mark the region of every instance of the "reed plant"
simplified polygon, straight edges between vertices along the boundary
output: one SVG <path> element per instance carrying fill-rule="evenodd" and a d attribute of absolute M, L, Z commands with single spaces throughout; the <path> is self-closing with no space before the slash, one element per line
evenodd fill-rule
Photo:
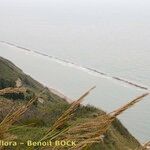
<path fill-rule="evenodd" d="M 70 126 L 64 129 L 64 127 L 61 131 L 57 131 L 57 129 L 68 121 L 68 119 L 70 119 L 77 108 L 83 100 L 89 93 L 91 90 L 91 89 L 82 96 L 77 100 L 78 101 L 73 102 L 69 109 L 61 115 L 61 116 L 48 131 L 46 134 L 40 141 L 45 140 L 55 140 L 76 141 L 77 144 L 76 147 L 71 147 L 70 149 L 82 150 L 83 149 L 87 147 L 89 147 L 94 143 L 98 143 L 104 139 L 105 135 L 105 134 L 112 124 L 112 123 L 116 118 L 119 115 L 134 105 L 148 95 L 150 94 L 148 93 L 146 93 L 139 96 L 131 100 L 126 104 L 122 106 L 114 111 L 113 112 L 102 115 L 100 115 L 95 118 L 89 118 L 84 121 L 85 122 L 78 123 L 74 125 L 70 125 Z M 59 149 L 58 147 L 54 147 L 53 149 Z M 46 148 L 41 148 L 44 149 Z"/>
<path fill-rule="evenodd" d="M 5 88 L 0 90 L 0 96 L 7 94 L 9 94 L 16 93 L 14 94 L 25 93 L 26 92 L 26 88 L 21 87 L 23 88 L 18 88 L 8 87 L 10 88 Z"/>
<path fill-rule="evenodd" d="M 142 150 L 150 150 L 150 140 L 149 142 L 145 143 Z"/>
<path fill-rule="evenodd" d="M 79 122 L 75 124 L 71 124 L 65 128 L 64 124 L 70 120 L 74 115 L 77 109 L 78 109 L 85 98 L 95 87 L 93 87 L 86 92 L 78 99 L 70 104 L 70 106 L 55 122 L 44 134 L 44 136 L 39 139 L 39 142 L 49 140 L 63 140 L 68 141 L 66 140 L 76 141 L 76 145 L 77 146 L 68 148 L 66 149 L 71 149 L 80 150 L 85 149 L 89 147 L 93 144 L 96 143 L 103 142 L 104 138 L 105 138 L 105 134 L 109 129 L 111 127 L 112 123 L 117 117 L 119 115 L 125 111 L 126 110 L 133 106 L 138 102 L 139 102 L 150 93 L 146 93 L 139 96 L 131 100 L 126 104 L 117 109 L 112 112 L 103 114 L 104 115 L 99 115 L 94 118 L 88 118 L 83 121 L 85 122 Z M 44 91 L 44 88 L 38 95 L 34 95 L 33 98 L 26 103 L 13 108 L 10 111 L 0 124 L 0 135 L 1 139 L 2 139 L 17 138 L 11 134 L 11 137 L 8 131 L 10 128 L 29 108 L 38 98 Z M 24 92 L 27 90 L 24 88 L 5 88 L 7 89 L 0 90 L 0 95 L 3 95 L 7 93 L 17 93 Z M 56 147 L 53 147 L 54 150 L 60 148 Z M 50 149 L 45 147 L 40 149 Z"/>
<path fill-rule="evenodd" d="M 45 89 L 43 89 L 42 92 L 41 92 L 36 96 L 35 94 L 32 99 L 31 99 L 25 104 L 20 105 L 18 106 L 14 106 L 10 111 L 0 123 L 0 137 L 2 141 L 2 139 L 5 140 L 13 140 L 15 136 L 11 135 L 10 135 L 8 131 L 13 124 L 18 120 L 20 119 L 20 118 L 38 98 L 40 95 L 41 94 L 43 93 Z M 26 89 L 24 88 L 6 88 L 1 90 L 0 91 L 0 95 L 14 93 L 26 92 Z M 2 148 L 1 146 L 0 148 Z"/>

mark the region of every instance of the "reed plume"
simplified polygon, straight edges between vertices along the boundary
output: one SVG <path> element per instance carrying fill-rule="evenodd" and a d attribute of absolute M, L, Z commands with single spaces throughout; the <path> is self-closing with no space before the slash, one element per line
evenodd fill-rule
<path fill-rule="evenodd" d="M 148 92 L 137 97 L 121 107 L 110 113 L 98 116 L 95 118 L 86 119 L 84 122 L 78 123 L 74 125 L 67 128 L 61 132 L 61 134 L 56 133 L 55 136 L 51 135 L 51 136 L 49 135 L 53 132 L 48 132 L 48 134 L 41 140 L 45 140 L 50 139 L 50 140 L 55 139 L 66 140 L 76 141 L 77 143 L 76 147 L 72 147 L 69 149 L 81 150 L 86 147 L 88 147 L 92 144 L 94 143 L 98 143 L 104 139 L 105 135 L 105 134 L 112 124 L 112 123 L 116 118 L 119 115 L 134 105 L 148 95 L 150 94 Z M 79 104 L 87 94 L 84 94 L 84 96 L 81 96 L 81 98 L 73 103 L 69 109 L 64 113 L 62 115 L 55 123 L 51 129 L 50 130 L 50 131 L 56 129 L 69 118 L 73 114 L 69 112 L 71 112 L 75 109 L 73 108 L 78 108 L 75 106 L 79 105 Z M 55 147 L 55 148 L 52 149 L 60 149 Z"/>
<path fill-rule="evenodd" d="M 30 100 L 25 104 L 20 105 L 16 107 L 12 108 L 5 118 L 4 118 L 0 124 L 0 136 L 1 138 L 4 137 L 4 134 L 5 136 L 8 130 L 12 125 L 14 123 L 19 119 L 20 119 L 20 118 L 29 108 L 37 99 L 39 96 L 44 90 L 43 88 L 43 91 L 38 94 L 37 97 L 35 94 L 31 100 Z M 13 93 L 23 92 L 26 91 L 25 88 L 5 88 L 7 89 L 0 90 L 0 94 Z"/>
<path fill-rule="evenodd" d="M 81 122 L 74 124 L 76 125 L 70 125 L 69 127 L 65 127 L 60 130 L 60 126 L 61 127 L 72 117 L 83 101 L 84 99 L 95 87 L 93 87 L 82 95 L 80 98 L 73 102 L 72 103 L 70 107 L 63 113 L 47 131 L 45 134 L 39 141 L 51 140 L 55 140 L 57 137 L 57 140 L 67 140 L 76 141 L 76 144 L 77 143 L 75 147 L 70 147 L 70 149 L 81 150 L 87 147 L 89 147 L 94 143 L 99 143 L 99 142 L 104 140 L 105 136 L 105 134 L 110 127 L 111 127 L 112 123 L 116 118 L 119 115 L 134 105 L 148 95 L 150 94 L 148 93 L 142 94 L 121 107 L 110 113 L 96 116 L 98 117 L 92 118 L 88 118 L 83 121 L 85 122 Z M 20 106 L 13 108 L 7 115 L 0 124 L 0 137 L 6 139 L 8 139 L 9 134 L 8 131 L 12 124 L 20 118 L 29 108 L 38 98 L 44 91 L 43 89 L 42 92 L 38 95 L 34 95 L 34 97 L 29 101 L 25 104 L 23 104 Z M 24 92 L 27 90 L 23 88 L 5 88 L 7 89 L 0 90 L 0 95 L 3 95 L 9 93 L 17 93 Z M 147 147 L 149 143 L 146 143 L 144 147 L 141 148 Z M 54 147 L 53 149 L 59 149 L 58 147 Z M 147 150 L 145 149 L 140 149 L 143 150 Z"/>
<path fill-rule="evenodd" d="M 95 86 L 93 87 L 83 94 L 80 98 L 73 102 L 72 103 L 70 107 L 64 112 L 63 113 L 55 122 L 50 129 L 49 128 L 46 134 L 40 141 L 42 141 L 50 138 L 51 137 L 52 139 L 51 135 L 60 127 L 65 123 L 72 117 L 74 113 L 80 105 L 84 99 L 95 87 Z"/>
<path fill-rule="evenodd" d="M 142 150 L 150 150 L 150 140 L 149 142 L 145 143 Z"/>
<path fill-rule="evenodd" d="M 2 95 L 16 93 L 17 94 L 21 93 L 25 93 L 26 92 L 26 88 L 21 87 L 23 88 L 16 88 L 8 87 L 10 88 L 1 89 L 0 92 L 1 97 Z"/>

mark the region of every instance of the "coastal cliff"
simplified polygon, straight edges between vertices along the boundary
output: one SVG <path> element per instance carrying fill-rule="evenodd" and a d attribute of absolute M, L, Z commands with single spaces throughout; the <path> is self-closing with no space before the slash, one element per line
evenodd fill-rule
<path fill-rule="evenodd" d="M 40 83 L 32 78 L 28 75 L 27 75 L 20 69 L 11 62 L 1 57 L 0 58 L 0 90 L 11 88 L 24 88 L 27 90 L 22 92 L 16 93 L 6 93 L 0 95 L 0 106 L 1 104 L 0 113 L 0 122 L 2 122 L 5 117 L 10 111 L 12 107 L 20 105 L 25 104 L 37 94 L 41 92 L 43 93 L 40 96 L 32 105 L 19 119 L 14 122 L 6 134 L 14 135 L 16 141 L 24 142 L 30 139 L 34 141 L 38 141 L 49 128 L 55 124 L 56 120 L 69 108 L 71 104 L 67 102 L 65 98 L 60 96 L 57 92 L 50 91 L 49 88 L 45 87 Z M 115 120 L 107 131 L 104 135 L 103 140 L 98 143 L 94 143 L 89 147 L 85 149 L 92 150 L 134 150 L 140 146 L 140 144 L 128 131 L 121 123 L 117 118 Z M 104 115 L 105 113 L 104 111 L 99 109 L 92 106 L 84 106 L 80 105 L 75 112 L 73 117 L 68 120 L 63 126 L 68 126 L 72 124 L 82 123 L 88 119 L 93 119 L 100 115 Z M 23 149 L 27 149 L 25 145 L 21 145 L 17 148 Z M 17 149 L 10 146 L 8 149 Z M 8 148 L 2 147 L 6 150 Z M 58 149 L 64 149 L 63 147 Z"/>

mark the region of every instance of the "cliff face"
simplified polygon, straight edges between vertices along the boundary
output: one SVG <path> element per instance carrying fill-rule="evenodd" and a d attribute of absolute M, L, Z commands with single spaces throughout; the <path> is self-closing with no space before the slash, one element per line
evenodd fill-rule
<path fill-rule="evenodd" d="M 16 130 L 10 131 L 10 133 L 16 136 L 18 141 L 22 141 L 23 142 L 29 139 L 38 140 L 39 136 L 43 134 L 43 131 L 53 124 L 56 120 L 70 105 L 63 99 L 57 95 L 51 92 L 47 88 L 46 90 L 35 104 L 22 116 L 18 122 L 12 126 L 18 126 L 24 124 L 35 124 L 29 128 L 25 126 Z M 29 76 L 23 73 L 23 71 L 21 70 L 12 63 L 4 58 L 0 57 L 0 90 L 9 87 L 18 87 L 22 86 L 28 89 L 28 92 L 21 97 L 17 95 L 8 95 L 0 96 L 1 107 L 0 110 L 0 121 L 4 120 L 3 119 L 12 107 L 12 106 L 24 103 L 30 99 L 33 95 L 39 92 L 44 88 L 43 85 L 33 79 Z M 103 142 L 97 144 L 93 144 L 91 148 L 87 148 L 90 150 L 133 150 L 140 146 L 138 142 L 118 120 L 116 119 L 106 134 Z M 74 118 L 67 123 L 71 125 L 71 121 L 75 123 L 79 121 L 82 121 L 87 118 L 94 117 L 99 114 L 104 114 L 104 112 L 98 109 L 91 106 L 83 106 L 78 110 L 76 112 Z M 22 149 L 26 149 L 24 146 Z"/>
<path fill-rule="evenodd" d="M 8 87 L 14 87 L 16 84 L 16 82 L 18 79 L 22 81 L 23 86 L 28 86 L 26 87 L 33 88 L 35 90 L 39 90 L 43 88 L 43 86 L 38 82 L 33 79 L 29 76 L 23 73 L 23 71 L 14 65 L 14 64 L 7 60 L 1 57 L 0 58 L 0 82 L 1 80 L 0 85 L 0 89 Z"/>

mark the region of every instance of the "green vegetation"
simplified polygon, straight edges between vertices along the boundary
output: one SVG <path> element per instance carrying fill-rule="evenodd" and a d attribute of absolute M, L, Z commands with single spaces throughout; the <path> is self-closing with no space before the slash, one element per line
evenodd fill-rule
<path fill-rule="evenodd" d="M 27 88 L 26 92 L 18 93 L 7 93 L 3 95 L 0 95 L 0 107 L 1 105 L 0 114 L 0 119 L 1 123 L 4 119 L 7 119 L 6 115 L 10 112 L 11 108 L 14 107 L 14 115 L 16 111 L 17 113 L 16 121 L 9 119 L 11 120 L 7 122 L 11 124 L 6 130 L 7 135 L 13 135 L 15 140 L 21 142 L 25 142 L 30 139 L 34 141 L 38 141 L 48 133 L 61 132 L 69 127 L 70 131 L 66 132 L 72 132 L 71 129 L 80 126 L 85 123 L 89 124 L 97 120 L 97 127 L 101 120 L 98 120 L 100 116 L 105 116 L 105 119 L 113 119 L 108 117 L 105 112 L 94 107 L 89 105 L 85 106 L 80 105 L 81 101 L 80 100 L 72 104 L 70 104 L 65 100 L 56 95 L 49 91 L 49 89 L 45 87 L 41 84 L 33 79 L 29 76 L 24 74 L 21 70 L 9 61 L 5 59 L 0 57 L 0 90 L 10 87 L 16 87 L 16 82 L 19 78 L 22 83 L 22 87 Z M 139 142 L 135 139 L 121 123 L 116 119 L 116 115 L 113 122 L 108 123 L 108 129 L 104 133 L 104 137 L 102 141 L 93 144 L 88 147 L 81 149 L 96 150 L 133 150 L 140 146 Z M 27 148 L 26 145 L 18 147 L 18 149 L 26 150 Z M 0 136 L 1 139 L 5 139 L 5 133 L 3 133 L 3 136 Z M 0 135 L 1 133 L 1 128 L 2 122 L 0 125 Z M 42 93 L 39 96 L 35 98 L 40 92 Z M 42 99 L 43 102 L 39 101 L 38 98 Z M 65 134 L 60 135 L 65 137 Z M 93 127 L 90 128 L 93 129 Z"/>

